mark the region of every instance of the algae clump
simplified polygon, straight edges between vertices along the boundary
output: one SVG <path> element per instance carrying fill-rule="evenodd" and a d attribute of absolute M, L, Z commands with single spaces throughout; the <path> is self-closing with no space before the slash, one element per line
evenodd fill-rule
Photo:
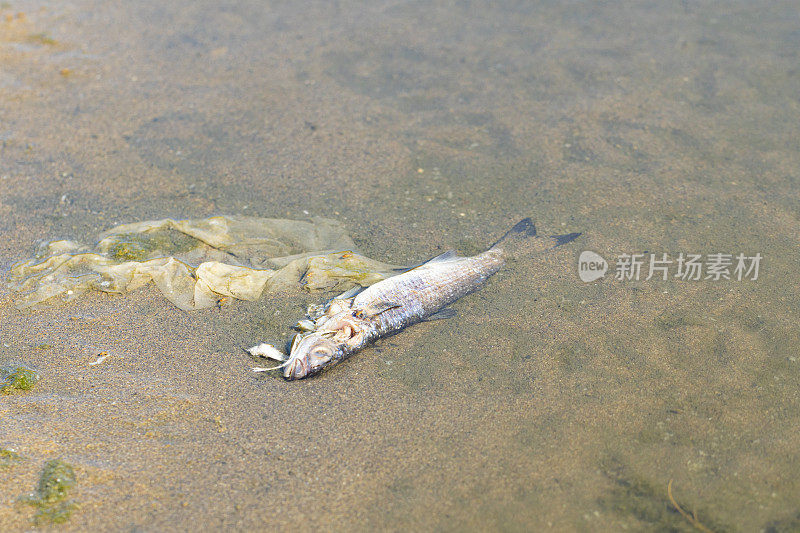
<path fill-rule="evenodd" d="M 155 257 L 172 256 L 187 252 L 202 244 L 195 238 L 175 230 L 166 229 L 149 233 L 127 233 L 114 236 L 108 240 L 107 249 L 107 254 L 114 259 L 121 261 L 144 261 Z"/>
<path fill-rule="evenodd" d="M 26 391 L 32 389 L 39 378 L 38 374 L 34 370 L 22 365 L 10 366 L 0 368 L 0 393 L 6 394 L 10 394 L 16 390 L 21 390 Z"/>
<path fill-rule="evenodd" d="M 34 523 L 38 525 L 43 522 L 47 522 L 56 524 L 66 522 L 78 504 L 66 498 L 70 489 L 76 483 L 76 477 L 72 466 L 59 459 L 47 461 L 43 467 L 35 492 L 21 499 L 26 503 L 38 509 L 33 518 Z"/>
<path fill-rule="evenodd" d="M 16 452 L 10 449 L 0 448 L 0 468 L 6 468 L 10 467 L 15 463 L 19 462 L 23 460 L 22 456 Z"/>

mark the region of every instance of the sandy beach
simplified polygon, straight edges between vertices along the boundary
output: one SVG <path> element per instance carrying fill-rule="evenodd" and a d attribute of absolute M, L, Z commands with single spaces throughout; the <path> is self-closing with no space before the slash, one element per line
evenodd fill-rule
<path fill-rule="evenodd" d="M 117 224 L 166 218 L 191 219 L 229 215 L 307 220 L 315 215 L 343 222 L 359 253 L 393 265 L 413 265 L 453 248 L 466 255 L 482 251 L 521 218 L 531 216 L 543 235 L 583 232 L 579 240 L 544 254 L 514 259 L 479 291 L 455 303 L 456 317 L 413 326 L 311 379 L 287 383 L 276 373 L 254 374 L 251 367 L 263 364 L 242 348 L 287 339 L 307 308 L 335 294 L 289 287 L 251 302 L 231 300 L 213 308 L 182 312 L 151 286 L 123 295 L 90 292 L 72 301 L 19 310 L 12 289 L 0 283 L 0 366 L 25 365 L 40 376 L 33 388 L 0 394 L 0 528 L 4 531 L 621 531 L 796 531 L 800 526 L 800 360 L 800 289 L 796 281 L 800 206 L 800 36 L 793 2 L 690 3 L 679 5 L 511 2 L 134 2 L 11 0 L 0 5 L 0 278 L 44 240 L 88 241 Z M 622 254 L 719 254 L 762 256 L 758 279 L 706 279 L 653 278 L 617 279 L 613 268 Z M 75 481 L 56 502 L 31 504 L 47 462 L 57 459 L 73 468 Z M 587 284 L 579 279 L 578 256 L 589 249 L 612 264 L 605 277 Z M 45 511 L 66 510 L 55 523 Z"/>

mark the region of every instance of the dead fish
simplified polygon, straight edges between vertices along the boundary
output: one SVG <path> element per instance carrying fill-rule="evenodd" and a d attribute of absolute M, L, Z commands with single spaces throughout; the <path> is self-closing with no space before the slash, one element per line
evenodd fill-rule
<path fill-rule="evenodd" d="M 365 288 L 358 287 L 341 295 L 324 305 L 309 307 L 308 318 L 300 321 L 296 327 L 304 331 L 294 337 L 287 360 L 273 369 L 253 369 L 259 371 L 284 368 L 284 378 L 288 380 L 303 379 L 340 362 L 379 339 L 396 333 L 409 326 L 422 321 L 448 318 L 456 314 L 448 306 L 462 297 L 476 290 L 503 266 L 508 256 L 522 251 L 541 251 L 573 241 L 580 233 L 542 237 L 537 236 L 536 229 L 530 218 L 525 218 L 512 227 L 505 235 L 483 253 L 470 257 L 462 257 L 448 251 L 402 273 Z"/>

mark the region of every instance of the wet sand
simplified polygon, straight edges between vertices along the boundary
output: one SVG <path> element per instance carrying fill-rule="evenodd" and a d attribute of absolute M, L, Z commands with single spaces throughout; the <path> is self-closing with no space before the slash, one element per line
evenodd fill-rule
<path fill-rule="evenodd" d="M 33 490 L 44 462 L 58 457 L 75 467 L 77 482 L 68 494 L 79 506 L 58 530 L 148 531 L 313 529 L 334 530 L 693 530 L 669 500 L 668 482 L 676 502 L 712 531 L 792 531 L 800 527 L 800 475 L 797 248 L 800 116 L 797 19 L 793 3 L 739 3 L 718 11 L 710 5 L 597 7 L 594 3 L 559 5 L 465 3 L 274 4 L 259 2 L 13 2 L 0 12 L 0 270 L 29 256 L 37 239 L 73 238 L 83 242 L 114 224 L 167 217 L 192 218 L 231 214 L 301 219 L 309 214 L 342 220 L 364 255 L 395 264 L 414 263 L 452 248 L 477 253 L 523 216 L 532 216 L 543 233 L 585 232 L 581 240 L 545 256 L 517 259 L 478 292 L 456 303 L 457 318 L 417 325 L 313 379 L 288 384 L 277 376 L 251 374 L 254 361 L 240 348 L 285 337 L 307 306 L 331 295 L 295 291 L 188 314 L 170 305 L 153 286 L 125 296 L 89 295 L 66 305 L 18 312 L 7 289 L 0 287 L 0 363 L 23 362 L 42 376 L 34 390 L 0 396 L 0 448 L 16 450 L 24 459 L 0 468 L 0 522 L 7 531 L 29 530 L 35 510 L 18 499 Z M 611 259 L 621 253 L 761 253 L 765 258 L 757 281 L 579 281 L 576 262 L 585 248 Z M 101 351 L 110 357 L 91 367 Z"/>

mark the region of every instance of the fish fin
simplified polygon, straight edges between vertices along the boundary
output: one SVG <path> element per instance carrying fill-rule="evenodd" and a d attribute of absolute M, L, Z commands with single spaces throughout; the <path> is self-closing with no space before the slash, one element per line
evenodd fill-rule
<path fill-rule="evenodd" d="M 441 254 L 423 262 L 410 267 L 405 267 L 396 270 L 400 273 L 404 273 L 415 269 L 425 265 L 436 264 L 434 263 L 444 262 L 458 257 L 455 251 L 451 249 Z"/>
<path fill-rule="evenodd" d="M 343 300 L 349 299 L 354 297 L 364 290 L 364 287 L 360 286 L 361 285 L 356 285 L 356 286 L 344 292 L 338 296 L 334 297 L 332 300 L 338 299 Z"/>
<path fill-rule="evenodd" d="M 401 304 L 393 302 L 382 301 L 378 301 L 370 304 L 363 310 L 367 317 L 371 318 L 391 309 L 401 307 Z"/>
<path fill-rule="evenodd" d="M 451 249 L 441 254 L 430 259 L 422 264 L 430 264 L 447 261 L 453 259 L 457 257 L 456 251 Z"/>
<path fill-rule="evenodd" d="M 424 321 L 430 321 L 444 319 L 448 319 L 453 317 L 457 314 L 455 310 L 451 308 L 444 308 L 431 315 L 424 319 Z"/>

